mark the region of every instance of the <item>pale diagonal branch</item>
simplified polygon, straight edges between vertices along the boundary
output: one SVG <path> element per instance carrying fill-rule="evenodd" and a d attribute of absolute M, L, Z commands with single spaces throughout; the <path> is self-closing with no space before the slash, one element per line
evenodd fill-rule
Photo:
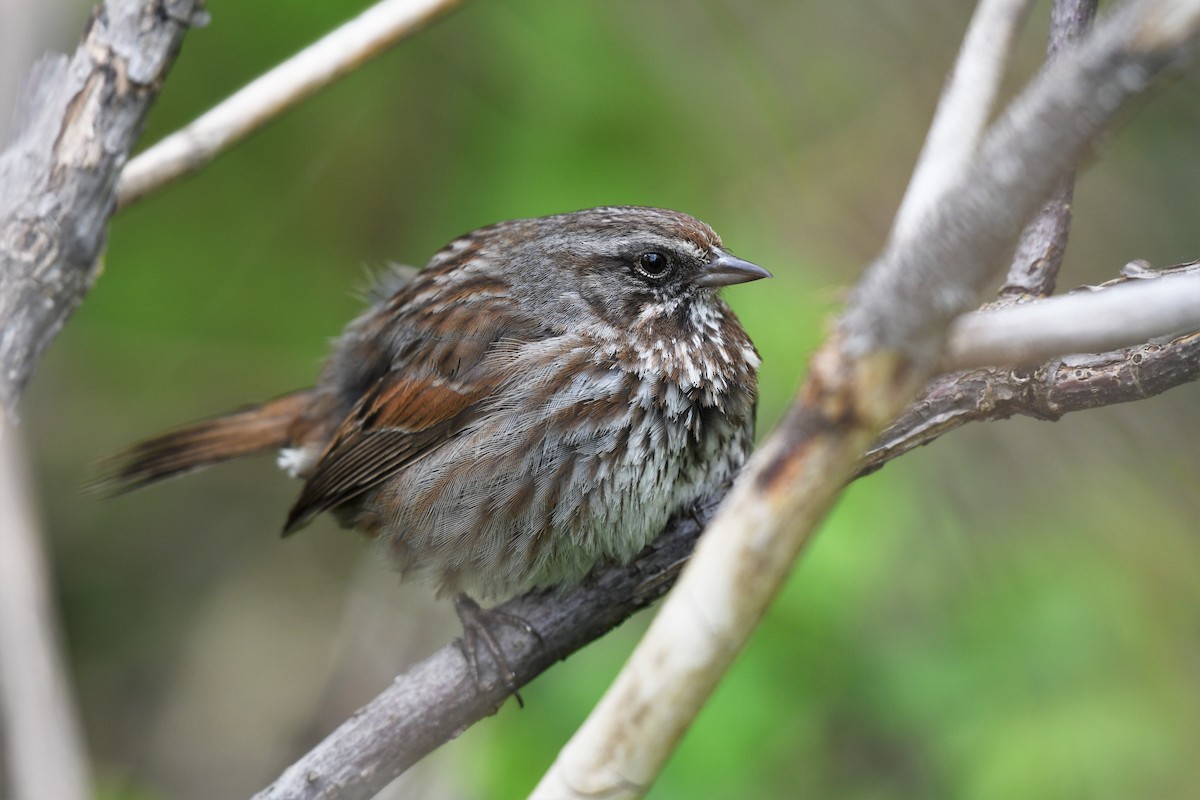
<path fill-rule="evenodd" d="M 965 35 L 910 181 L 894 220 L 892 238 L 902 239 L 916 232 L 920 221 L 974 155 L 994 107 L 1001 80 L 1015 40 L 1030 4 L 1027 0 L 981 0 Z"/>
<path fill-rule="evenodd" d="M 1200 25 L 1200 2 L 1128 2 L 1107 16 L 1079 48 L 1050 65 L 999 119 L 969 163 L 926 208 L 909 235 L 895 237 L 858 286 L 834 336 L 817 352 L 795 405 L 740 476 L 639 646 L 592 714 L 560 754 L 533 794 L 534 798 L 637 797 L 643 795 L 757 623 L 874 434 L 893 418 L 932 374 L 950 322 L 973 305 L 1038 203 L 1078 158 L 1079 153 L 1120 108 L 1194 45 Z"/>
<path fill-rule="evenodd" d="M 1166 342 L 1149 342 L 1114 352 L 1056 359 L 1031 370 L 998 368 L 951 374 L 935 382 L 929 391 L 869 449 L 860 476 L 966 423 L 1020 416 L 1054 420 L 1069 412 L 1147 398 L 1200 377 L 1200 335 L 1192 334 Z M 451 644 L 409 669 L 255 797 L 261 800 L 286 797 L 302 800 L 369 798 L 411 765 L 476 722 L 495 712 L 510 693 L 497 681 L 482 693 L 475 691 L 458 645 Z M 518 689 L 584 645 L 599 638 L 665 593 L 690 555 L 700 531 L 697 522 L 710 520 L 723 491 L 700 506 L 694 514 L 680 515 L 633 565 L 603 568 L 580 588 L 568 592 L 532 594 L 507 603 L 502 608 L 529 621 L 544 639 L 540 646 L 512 629 L 502 629 L 502 646 L 517 676 Z"/>
<path fill-rule="evenodd" d="M 0 762 L 8 768 L 0 772 L 0 790 L 11 790 L 11 800 L 86 800 L 90 795 L 90 769 L 80 721 L 59 636 L 51 573 L 30 498 L 27 466 L 16 437 L 11 430 L 0 441 L 0 734 Z M 0 417 L 0 432 L 5 423 Z"/>
<path fill-rule="evenodd" d="M 479 695 L 471 691 L 458 647 L 451 645 L 412 669 L 292 767 L 260 797 L 369 797 L 407 765 L 497 707 L 507 693 L 499 686 Z M 507 631 L 503 645 L 521 685 L 580 644 L 593 640 L 666 589 L 686 557 L 696 534 L 696 525 L 689 516 L 677 520 L 634 565 L 605 569 L 576 592 L 523 597 L 504 606 L 531 621 L 546 639 L 546 648 L 534 648 L 518 634 Z M 1150 344 L 1109 356 L 1124 365 L 1116 368 L 1102 364 L 1103 356 L 1094 356 L 1095 369 L 1089 373 L 1050 369 L 1041 391 L 1027 394 L 1032 405 L 1024 410 L 1016 403 L 981 409 L 971 419 L 1002 418 L 1018 412 L 1043 417 L 1046 402 L 1051 403 L 1057 414 L 1103 403 L 1139 399 L 1195 378 L 1195 337 L 1185 337 L 1166 344 Z M 1114 388 L 1112 393 L 1070 390 L 1085 385 L 1087 374 Z M 793 420 L 790 430 L 804 429 Z M 947 431 L 961 422 L 943 426 Z M 708 510 L 697 513 L 706 519 Z"/>
<path fill-rule="evenodd" d="M 177 132 L 171 134 L 131 161 L 123 172 L 118 189 L 118 208 L 123 208 L 171 182 L 201 169 L 216 157 L 276 117 L 459 6 L 463 0 L 383 0 L 261 76 Z"/>

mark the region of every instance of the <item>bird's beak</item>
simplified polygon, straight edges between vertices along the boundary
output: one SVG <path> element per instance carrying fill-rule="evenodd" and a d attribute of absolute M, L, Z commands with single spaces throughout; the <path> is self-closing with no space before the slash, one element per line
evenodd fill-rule
<path fill-rule="evenodd" d="M 714 288 L 737 284 L 772 277 L 771 273 L 754 263 L 740 259 L 718 248 L 713 248 L 713 257 L 695 280 L 695 284 L 704 287 Z"/>

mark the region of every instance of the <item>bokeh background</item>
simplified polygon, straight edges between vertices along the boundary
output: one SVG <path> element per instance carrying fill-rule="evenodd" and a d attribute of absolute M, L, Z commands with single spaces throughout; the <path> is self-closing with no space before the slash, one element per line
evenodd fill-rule
<path fill-rule="evenodd" d="M 254 793 L 402 669 L 458 633 L 452 613 L 420 588 L 404 587 L 349 534 L 325 519 L 285 542 L 276 535 L 296 487 L 262 457 L 108 501 L 80 492 L 95 459 L 141 436 L 309 384 L 332 336 L 361 308 L 355 292 L 387 261 L 420 264 L 446 240 L 487 222 L 611 203 L 663 204 L 709 220 L 736 253 L 771 268 L 777 278 L 727 292 L 764 356 L 760 432 L 773 428 L 838 302 L 882 243 L 970 9 L 957 0 L 832 3 L 773 0 L 476 1 L 272 125 L 198 175 L 153 196 L 114 219 L 104 275 L 41 365 L 23 404 L 23 430 L 53 564 L 71 664 L 96 771 L 108 800 L 239 797 Z M 1055 424 L 1018 420 L 965 428 L 853 485 L 794 574 L 789 586 L 652 791 L 652 798 L 1186 798 L 1200 785 L 1200 508 L 1196 386 L 1140 403 L 1073 415 Z M 1078 186 L 1075 225 L 1062 286 L 1104 281 L 1135 257 L 1162 266 L 1200 256 L 1200 85 L 1193 74 L 1150 99 L 1099 145 Z M 423 798 L 523 798 L 610 681 L 645 625 L 643 616 L 563 663 L 524 690 L 527 709 L 505 706 L 402 779 L 395 796 Z M 191 33 L 144 137 L 153 142 L 366 6 L 366 2 L 211 0 L 212 25 Z M 1037 3 L 1008 86 L 1015 92 L 1039 65 L 1049 11 Z M 88 6 L 61 2 L 46 45 L 73 48 Z"/>

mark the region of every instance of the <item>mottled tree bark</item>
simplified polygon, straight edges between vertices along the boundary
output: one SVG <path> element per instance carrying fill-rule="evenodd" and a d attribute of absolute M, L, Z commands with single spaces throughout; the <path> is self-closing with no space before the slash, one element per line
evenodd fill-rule
<path fill-rule="evenodd" d="M 0 156 L 0 402 L 10 415 L 39 358 L 88 291 L 98 272 L 120 173 L 141 131 L 147 114 L 201 4 L 201 0 L 111 0 L 96 10 L 79 47 L 72 56 L 48 56 L 36 64 L 20 94 L 10 143 Z"/>
<path fill-rule="evenodd" d="M 20 91 L 7 146 L 0 155 L 0 406 L 0 452 L 4 455 L 0 478 L 0 656 L 0 707 L 6 768 L 0 778 L 0 794 L 22 800 L 85 798 L 90 794 L 87 762 L 58 637 L 48 568 L 26 492 L 27 477 L 13 436 L 4 436 L 20 395 L 42 353 L 90 288 L 98 269 L 114 202 L 116 181 L 201 0 L 111 0 L 96 10 L 73 56 L 49 56 L 36 63 Z M 18 26 L 7 20 L 4 39 L 16 35 Z"/>

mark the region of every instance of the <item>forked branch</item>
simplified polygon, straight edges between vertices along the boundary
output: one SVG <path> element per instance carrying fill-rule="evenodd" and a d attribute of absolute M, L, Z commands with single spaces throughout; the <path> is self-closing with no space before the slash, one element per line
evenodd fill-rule
<path fill-rule="evenodd" d="M 792 409 L 742 473 L 639 646 L 587 721 L 563 750 L 532 796 L 540 798 L 639 797 L 645 792 L 774 597 L 795 560 L 877 432 L 895 416 L 933 374 L 951 320 L 975 305 L 1036 206 L 1077 161 L 1081 151 L 1121 107 L 1197 43 L 1200 2 L 1128 2 L 1110 13 L 1077 48 L 1049 65 L 995 123 L 963 169 L 939 186 L 908 229 L 895 236 L 858 286 L 835 332 L 810 363 L 810 373 Z"/>

